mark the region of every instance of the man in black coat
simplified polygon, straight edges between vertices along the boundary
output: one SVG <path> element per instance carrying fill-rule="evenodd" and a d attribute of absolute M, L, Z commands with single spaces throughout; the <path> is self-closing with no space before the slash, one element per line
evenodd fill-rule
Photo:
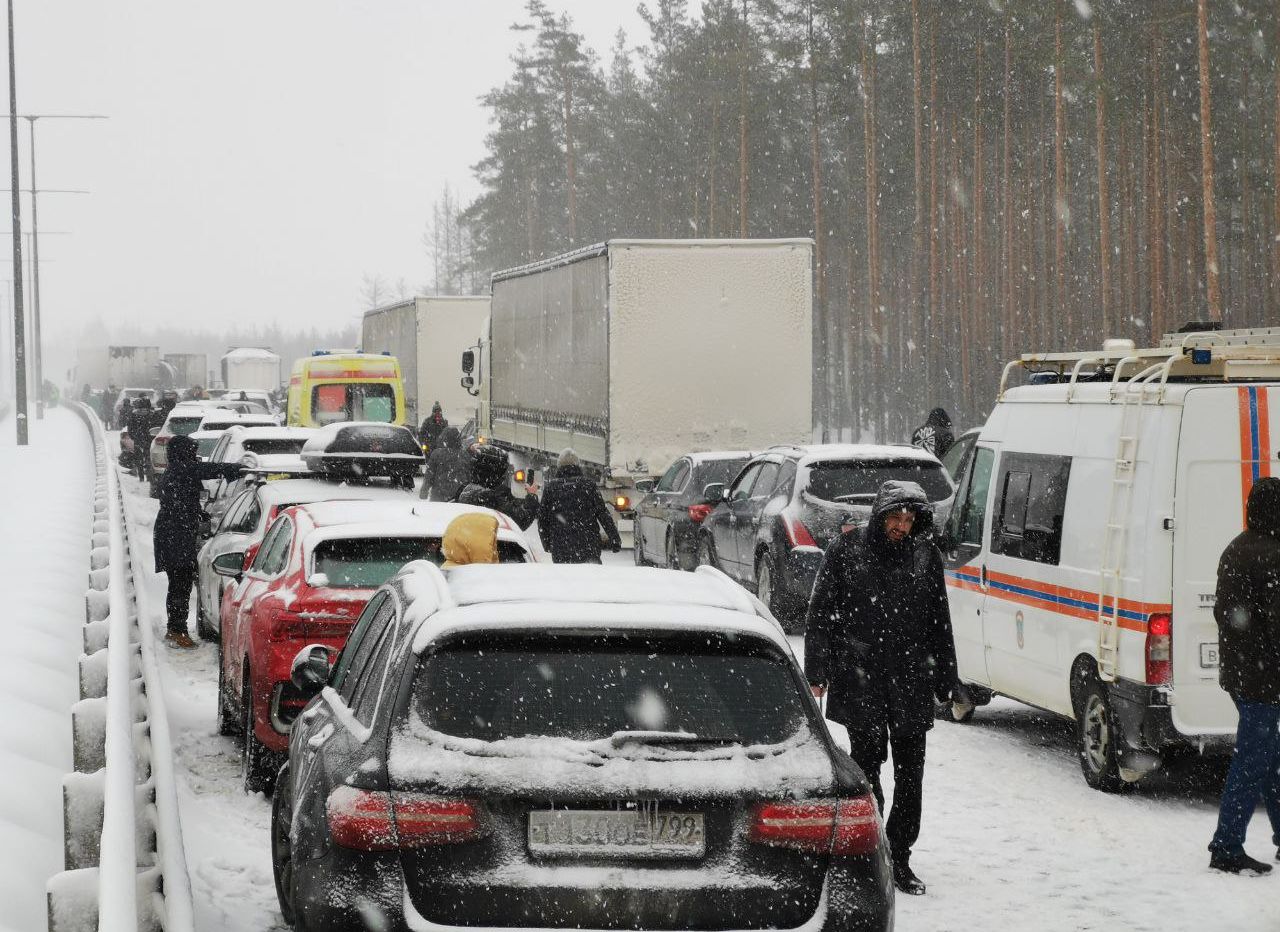
<path fill-rule="evenodd" d="M 434 450 L 443 432 L 449 425 L 448 420 L 444 417 L 440 403 L 436 401 L 433 405 L 430 415 L 422 421 L 419 430 L 419 442 L 429 452 Z"/>
<path fill-rule="evenodd" d="M 886 829 L 891 849 L 895 886 L 908 894 L 923 894 L 926 888 L 909 866 L 910 851 L 919 834 L 926 735 L 933 722 L 934 700 L 948 701 L 957 676 L 941 554 L 928 538 L 933 515 L 924 492 L 917 483 L 890 481 L 880 487 L 867 527 L 846 532 L 829 546 L 817 578 L 807 617 L 804 668 L 815 695 L 820 698 L 829 691 L 827 717 L 848 727 L 853 757 L 867 776 L 882 811 L 884 805 L 879 773 L 892 745 L 895 791 Z"/>
<path fill-rule="evenodd" d="M 457 429 L 450 426 L 441 431 L 438 441 L 431 449 L 427 459 L 420 497 L 434 501 L 453 501 L 469 478 L 470 468 L 461 446 L 461 435 Z"/>
<path fill-rule="evenodd" d="M 1231 697 L 1239 713 L 1235 751 L 1222 794 L 1217 829 L 1210 844 L 1210 868 L 1232 873 L 1266 874 L 1272 867 L 1248 856 L 1243 849 L 1247 827 L 1261 796 L 1269 817 L 1280 861 L 1280 479 L 1268 476 L 1255 482 L 1246 501 L 1246 529 L 1225 548 L 1219 563 L 1214 613 L 1219 633 L 1220 685 Z"/>
<path fill-rule="evenodd" d="M 125 429 L 134 447 L 132 472 L 140 480 L 146 479 L 149 468 L 152 420 L 154 413 L 150 400 L 144 396 L 135 400 L 126 417 Z"/>
<path fill-rule="evenodd" d="M 539 533 L 543 547 L 550 552 L 555 563 L 601 563 L 601 531 L 606 535 L 612 552 L 621 550 L 621 540 L 616 526 L 594 482 L 584 475 L 576 453 L 571 449 L 565 449 L 559 456 L 555 477 L 548 482 L 542 498 L 538 515 Z"/>
<path fill-rule="evenodd" d="M 510 468 L 509 459 L 505 451 L 489 444 L 473 444 L 470 450 L 470 481 L 459 493 L 456 500 L 460 503 L 489 508 L 504 513 L 514 520 L 522 530 L 527 529 L 537 517 L 539 508 L 536 485 L 529 484 L 525 486 L 528 497 L 518 500 L 509 489 L 508 475 Z"/>
<path fill-rule="evenodd" d="M 168 625 L 167 642 L 176 647 L 191 648 L 195 646 L 187 631 L 187 618 L 191 592 L 197 573 L 198 536 L 202 515 L 201 498 L 202 480 L 222 478 L 233 482 L 240 474 L 240 464 L 205 463 L 198 460 L 196 442 L 185 436 L 176 436 L 168 443 L 168 465 L 158 489 L 159 509 L 153 526 L 153 546 L 156 572 L 168 575 L 166 603 Z"/>

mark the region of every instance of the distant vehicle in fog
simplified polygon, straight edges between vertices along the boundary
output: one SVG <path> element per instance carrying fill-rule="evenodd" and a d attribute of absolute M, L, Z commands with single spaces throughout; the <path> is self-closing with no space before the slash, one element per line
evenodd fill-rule
<path fill-rule="evenodd" d="M 269 392 L 279 388 L 282 383 L 280 357 L 268 349 L 257 347 L 238 347 L 230 350 L 221 358 L 220 363 L 223 387 L 230 391 L 241 389 L 261 389 Z"/>
<path fill-rule="evenodd" d="M 671 465 L 652 490 L 635 507 L 633 554 L 637 565 L 654 564 L 672 569 L 690 570 L 697 566 L 697 540 L 699 527 L 715 506 L 707 502 L 704 491 L 709 484 L 728 485 L 754 454 L 749 452 L 730 452 L 721 451 L 683 455 Z"/>

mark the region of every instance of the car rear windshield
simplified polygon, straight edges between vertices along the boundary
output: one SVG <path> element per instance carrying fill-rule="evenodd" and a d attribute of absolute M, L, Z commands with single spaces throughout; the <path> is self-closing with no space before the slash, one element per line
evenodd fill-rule
<path fill-rule="evenodd" d="M 413 537 L 409 538 L 357 538 L 328 540 L 317 545 L 314 552 L 314 572 L 327 575 L 330 587 L 376 588 L 386 582 L 407 563 L 417 560 L 427 560 L 437 565 L 444 563 L 441 538 L 436 537 Z M 518 544 L 507 541 L 498 541 L 499 561 L 503 563 L 525 562 L 525 552 Z"/>
<path fill-rule="evenodd" d="M 262 455 L 289 454 L 299 454 L 306 441 L 306 438 L 255 438 L 243 440 L 244 451 Z"/>
<path fill-rule="evenodd" d="M 203 419 L 203 415 L 188 417 L 170 417 L 167 423 L 168 429 L 173 435 L 180 436 L 188 435 L 196 431 L 200 426 Z"/>
<path fill-rule="evenodd" d="M 203 438 L 197 441 L 197 453 L 199 457 L 206 458 L 210 456 L 220 439 L 220 437 L 210 437 L 208 438 Z"/>
<path fill-rule="evenodd" d="M 806 722 L 802 698 L 788 661 L 771 645 L 715 635 L 653 637 L 588 634 L 495 636 L 491 634 L 454 641 L 424 659 L 417 673 L 414 702 L 426 726 L 457 737 L 492 741 L 515 737 L 541 736 L 590 740 L 608 738 L 620 732 L 684 732 L 711 743 L 772 744 L 791 738 Z"/>
<path fill-rule="evenodd" d="M 404 428 L 391 426 L 383 427 L 378 426 L 360 427 L 353 427 L 340 428 L 337 435 L 330 441 L 325 452 L 334 453 L 363 453 L 396 454 L 421 457 L 422 451 L 412 432 Z"/>
<path fill-rule="evenodd" d="M 716 483 L 729 484 L 738 474 L 749 459 L 745 457 L 740 459 L 732 459 L 710 460 L 699 465 L 698 472 L 704 477 L 700 479 L 702 485 L 699 490 L 709 484 Z"/>
<path fill-rule="evenodd" d="M 348 421 L 392 422 L 395 415 L 394 393 L 391 385 L 384 383 L 330 383 L 314 386 L 312 396 L 312 414 L 315 421 L 321 424 Z"/>
<path fill-rule="evenodd" d="M 810 495 L 827 501 L 869 503 L 873 501 L 881 485 L 888 480 L 908 481 L 918 483 L 930 501 L 943 501 L 952 494 L 952 488 L 941 465 L 935 462 L 905 458 L 901 459 L 823 461 L 810 464 L 807 491 Z"/>

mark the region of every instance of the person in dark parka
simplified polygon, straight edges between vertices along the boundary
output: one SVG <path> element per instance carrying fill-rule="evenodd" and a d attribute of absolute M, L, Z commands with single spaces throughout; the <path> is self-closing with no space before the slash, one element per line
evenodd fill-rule
<path fill-rule="evenodd" d="M 851 740 L 851 754 L 868 778 L 882 811 L 885 804 L 878 774 L 892 746 L 895 790 L 886 830 L 891 849 L 895 885 L 906 894 L 923 894 L 926 888 L 910 869 L 909 858 L 920 828 L 926 735 L 933 723 L 934 700 L 948 701 L 956 679 L 956 664 L 941 555 L 930 539 L 932 512 L 922 488 L 914 482 L 887 481 L 881 486 L 866 527 L 848 531 L 829 546 L 817 577 L 807 617 L 804 669 L 817 697 L 828 694 L 827 717 L 846 726 Z"/>
<path fill-rule="evenodd" d="M 461 445 L 461 436 L 458 429 L 450 426 L 441 431 L 437 442 L 431 449 L 426 463 L 424 479 L 419 497 L 435 501 L 452 501 L 469 479 L 470 468 Z"/>
<path fill-rule="evenodd" d="M 527 529 L 537 517 L 539 508 L 536 485 L 528 484 L 524 487 L 529 496 L 518 500 L 510 490 L 508 480 L 510 468 L 509 459 L 505 451 L 489 444 L 473 444 L 469 451 L 470 480 L 459 493 L 456 500 L 460 503 L 489 508 L 503 513 L 515 521 L 522 530 Z"/>
<path fill-rule="evenodd" d="M 133 444 L 134 448 L 132 473 L 140 480 L 146 479 L 150 464 L 150 447 L 151 441 L 150 430 L 154 413 L 150 400 L 144 396 L 135 400 L 126 417 L 125 429 Z"/>
<path fill-rule="evenodd" d="M 419 442 L 429 452 L 434 450 L 443 432 L 449 425 L 448 420 L 444 417 L 440 403 L 436 401 L 433 405 L 429 416 L 422 421 L 419 430 Z"/>
<path fill-rule="evenodd" d="M 197 573 L 198 535 L 202 515 L 201 496 L 203 480 L 221 478 L 233 482 L 240 474 L 240 464 L 206 463 L 198 460 L 196 442 L 185 436 L 175 436 L 168 444 L 168 465 L 159 485 L 159 508 L 153 527 L 153 544 L 156 572 L 168 574 L 166 603 L 168 626 L 167 641 L 174 646 L 190 648 L 195 646 L 187 631 L 187 617 L 191 592 Z"/>
<path fill-rule="evenodd" d="M 1265 804 L 1280 861 L 1280 478 L 1259 478 L 1250 491 L 1246 506 L 1246 529 L 1226 547 L 1219 562 L 1214 612 L 1219 634 L 1220 685 L 1231 697 L 1239 713 L 1235 751 L 1223 790 L 1216 832 L 1209 846 L 1211 868 L 1227 872 L 1262 874 L 1271 871 L 1271 866 L 1248 857 L 1243 848 L 1247 829 L 1260 796 Z"/>
<path fill-rule="evenodd" d="M 923 449 L 940 459 L 954 444 L 954 433 L 951 418 L 944 408 L 936 407 L 929 412 L 926 422 L 913 431 L 911 441 L 912 445 Z"/>
<path fill-rule="evenodd" d="M 542 498 L 538 516 L 539 533 L 543 547 L 550 552 L 555 563 L 601 563 L 601 533 L 606 534 L 612 553 L 621 550 L 621 540 L 616 526 L 594 482 L 584 475 L 574 450 L 566 449 L 560 454 L 555 477 L 548 481 Z"/>

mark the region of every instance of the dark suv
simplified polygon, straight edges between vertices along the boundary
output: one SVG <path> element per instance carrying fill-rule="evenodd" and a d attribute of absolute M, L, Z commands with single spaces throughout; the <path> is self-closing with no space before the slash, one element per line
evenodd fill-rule
<path fill-rule="evenodd" d="M 865 523 L 880 485 L 890 479 L 918 482 L 934 506 L 936 527 L 946 520 L 955 487 L 939 461 L 930 454 L 910 446 L 850 445 L 778 446 L 752 459 L 728 487 L 707 486 L 708 497 L 720 500 L 700 528 L 697 553 L 698 564 L 716 566 L 755 592 L 790 630 L 800 628 L 824 550 L 845 526 Z"/>

